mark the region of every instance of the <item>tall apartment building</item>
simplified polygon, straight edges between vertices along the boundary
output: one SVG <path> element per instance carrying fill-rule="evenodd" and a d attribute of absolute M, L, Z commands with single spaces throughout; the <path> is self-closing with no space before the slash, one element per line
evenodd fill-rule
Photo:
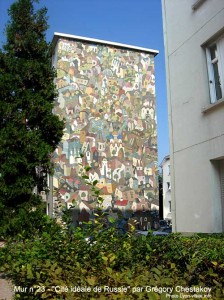
<path fill-rule="evenodd" d="M 171 175 L 172 220 L 174 231 L 183 232 L 204 232 L 211 233 L 224 231 L 224 0 L 162 0 L 163 10 L 164 37 L 165 43 L 167 79 L 168 103 L 170 141 Z"/>
<path fill-rule="evenodd" d="M 62 140 L 54 155 L 55 169 L 53 180 L 53 185 L 69 208 L 73 203 L 80 212 L 84 211 L 91 215 L 97 204 L 91 193 L 90 186 L 85 183 L 82 174 L 85 166 L 90 164 L 91 168 L 88 174 L 91 181 L 98 181 L 96 186 L 100 189 L 103 200 L 103 208 L 108 211 L 119 210 L 124 214 L 129 211 L 150 210 L 158 199 L 157 176 L 156 172 L 157 160 L 157 141 L 155 91 L 154 58 L 159 51 L 127 45 L 65 34 L 55 33 L 53 40 L 54 51 L 53 64 L 57 71 L 56 83 L 58 91 L 58 98 L 55 103 L 54 113 L 65 119 L 65 128 Z"/>
<path fill-rule="evenodd" d="M 168 155 L 164 157 L 164 158 L 160 165 L 160 166 L 162 170 L 162 179 L 163 203 L 163 219 L 169 221 L 173 220 L 172 219 L 171 210 L 171 191 L 170 166 L 170 156 Z"/>

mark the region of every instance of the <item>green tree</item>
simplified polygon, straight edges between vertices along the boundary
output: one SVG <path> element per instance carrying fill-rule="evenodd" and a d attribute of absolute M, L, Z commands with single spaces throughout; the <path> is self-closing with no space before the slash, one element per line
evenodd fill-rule
<path fill-rule="evenodd" d="M 46 7 L 35 11 L 34 4 L 39 2 L 35 0 L 17 0 L 10 8 L 8 12 L 9 16 L 9 22 L 6 27 L 6 42 L 0 53 L 0 167 L 0 207 L 2 210 L 8 207 L 13 208 L 25 203 L 31 203 L 32 199 L 38 200 L 38 197 L 33 196 L 33 189 L 37 186 L 38 190 L 46 190 L 46 184 L 43 174 L 51 173 L 53 169 L 51 159 L 51 155 L 60 141 L 63 133 L 64 122 L 60 120 L 57 116 L 53 114 L 54 100 L 57 95 L 54 83 L 55 72 L 51 65 L 51 48 L 50 44 L 46 42 L 45 34 L 48 27 L 46 12 L 47 13 Z"/>

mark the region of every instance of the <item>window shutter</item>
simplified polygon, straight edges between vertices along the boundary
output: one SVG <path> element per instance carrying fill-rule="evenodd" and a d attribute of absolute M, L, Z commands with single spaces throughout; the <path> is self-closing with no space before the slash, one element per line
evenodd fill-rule
<path fill-rule="evenodd" d="M 219 59 L 220 71 L 219 69 L 220 75 L 220 80 L 222 92 L 222 98 L 224 98 L 224 36 L 222 36 L 218 42 L 217 45 L 217 47 L 219 55 Z"/>
<path fill-rule="evenodd" d="M 210 52 L 209 48 L 206 48 L 207 63 L 208 71 L 209 83 L 210 95 L 211 103 L 215 103 L 216 102 L 216 98 L 215 83 L 213 71 L 213 69 L 210 56 Z"/>

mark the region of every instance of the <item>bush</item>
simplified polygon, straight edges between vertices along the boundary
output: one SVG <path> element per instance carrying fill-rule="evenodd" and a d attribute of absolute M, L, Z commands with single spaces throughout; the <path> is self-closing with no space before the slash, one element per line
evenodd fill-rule
<path fill-rule="evenodd" d="M 191 237 L 184 237 L 179 234 L 172 234 L 165 237 L 161 236 L 153 236 L 150 232 L 147 236 L 137 236 L 135 231 L 125 233 L 116 228 L 116 223 L 112 222 L 110 228 L 105 228 L 105 215 L 99 207 L 93 223 L 87 223 L 81 228 L 75 228 L 71 226 L 71 218 L 70 211 L 65 211 L 62 220 L 63 227 L 59 226 L 56 221 L 44 216 L 41 206 L 35 211 L 23 207 L 16 217 L 10 221 L 9 225 L 5 224 L 5 233 L 12 235 L 13 239 L 8 241 L 6 247 L 0 250 L 0 271 L 13 281 L 15 288 L 15 298 L 24 300 L 53 299 L 57 300 L 68 299 L 150 299 L 185 298 L 191 299 L 205 297 L 202 299 L 224 299 L 224 293 L 223 289 L 224 283 L 224 235 L 195 235 Z M 99 204 L 101 203 L 100 191 L 95 187 L 97 180 L 92 183 L 88 181 L 88 176 L 84 174 L 83 177 L 92 188 L 93 193 L 96 197 Z M 204 289 L 208 291 L 201 292 L 196 289 Z M 91 167 L 85 166 L 86 173 Z M 179 286 L 186 290 L 175 288 Z M 187 288 L 192 288 L 192 291 L 187 291 Z"/>
<path fill-rule="evenodd" d="M 6 248 L 2 249 L 0 253 L 0 272 L 4 272 L 13 282 L 18 287 L 27 287 L 27 291 L 16 291 L 16 298 L 27 299 L 108 299 L 166 299 L 166 293 L 159 290 L 149 291 L 150 287 L 165 287 L 174 288 L 173 294 L 180 298 L 180 292 L 175 290 L 175 286 L 211 288 L 211 299 L 223 299 L 224 295 L 222 287 L 224 286 L 224 244 L 223 235 L 217 236 L 203 236 L 197 235 L 190 237 L 186 237 L 176 234 L 164 237 L 150 235 L 137 237 L 134 233 L 122 234 L 112 227 L 106 230 L 95 231 L 92 238 L 86 241 L 86 230 L 77 228 L 72 235 L 66 230 L 55 230 L 53 235 L 47 230 L 34 239 L 28 239 L 14 243 L 8 243 Z M 74 292 L 76 287 L 89 287 L 88 292 Z M 102 288 L 101 292 L 95 287 Z M 120 290 L 114 290 L 120 286 Z M 190 292 L 185 294 L 194 295 Z M 197 293 L 203 295 L 207 293 Z"/>

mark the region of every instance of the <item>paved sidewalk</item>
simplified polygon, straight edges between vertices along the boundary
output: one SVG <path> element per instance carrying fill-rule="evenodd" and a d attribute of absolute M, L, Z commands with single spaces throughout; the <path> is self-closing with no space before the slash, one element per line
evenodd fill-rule
<path fill-rule="evenodd" d="M 5 277 L 1 274 L 0 275 L 0 300 L 13 300 L 14 292 L 13 293 L 13 288 L 9 280 L 3 278 Z M 5 246 L 5 242 L 4 241 L 0 241 L 0 247 L 4 247 Z"/>
<path fill-rule="evenodd" d="M 0 279 L 0 300 L 13 300 L 13 290 L 12 286 L 8 280 L 4 279 Z"/>

